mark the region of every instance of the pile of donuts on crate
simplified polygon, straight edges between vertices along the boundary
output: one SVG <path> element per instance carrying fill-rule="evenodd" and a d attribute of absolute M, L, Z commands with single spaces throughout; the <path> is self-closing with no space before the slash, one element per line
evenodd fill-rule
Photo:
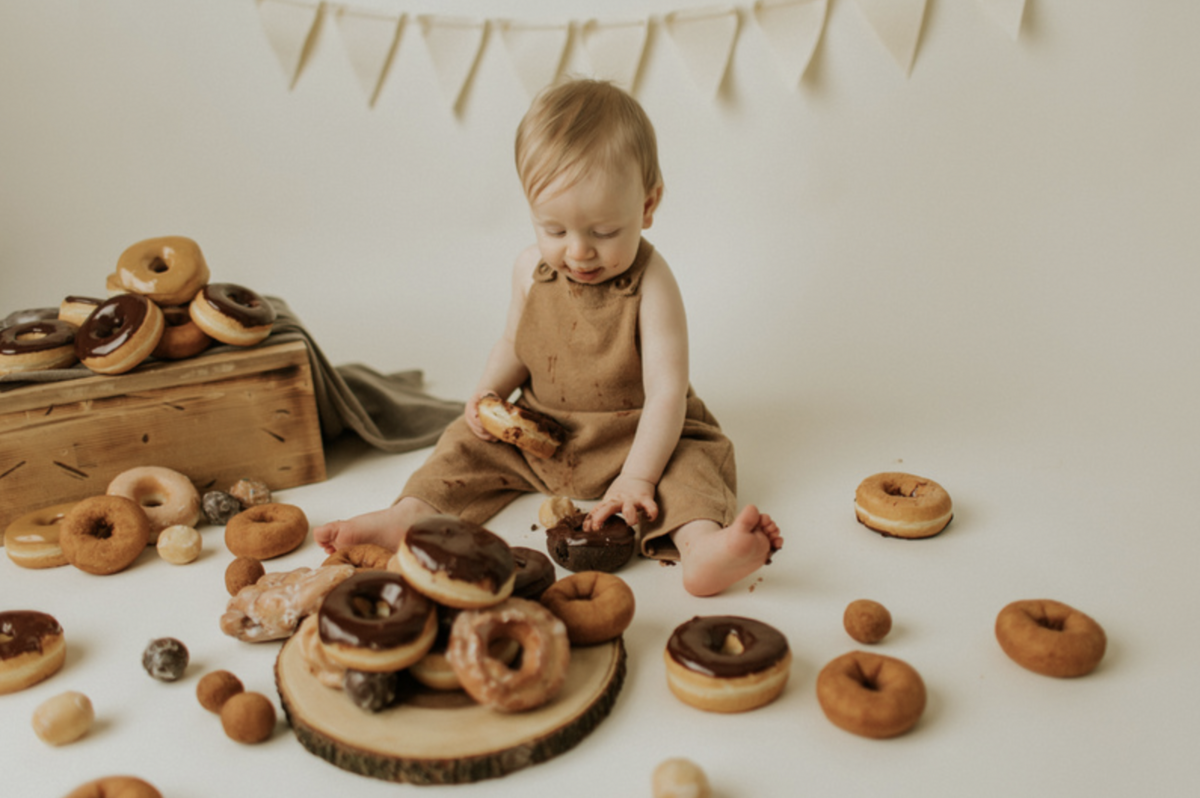
<path fill-rule="evenodd" d="M 79 362 L 96 374 L 116 375 L 128 372 L 150 358 L 178 360 L 197 356 L 215 342 L 242 347 L 259 343 L 271 333 L 276 311 L 255 291 L 233 283 L 210 283 L 210 270 L 197 243 L 184 235 L 144 239 L 127 248 L 118 258 L 115 271 L 105 279 L 105 299 L 71 295 L 62 300 L 59 306 L 13 311 L 0 323 L 0 375 L 70 368 Z"/>

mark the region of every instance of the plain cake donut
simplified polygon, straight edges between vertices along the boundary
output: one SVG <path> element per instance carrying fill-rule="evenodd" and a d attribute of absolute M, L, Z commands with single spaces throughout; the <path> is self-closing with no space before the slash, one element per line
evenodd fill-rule
<path fill-rule="evenodd" d="M 997 616 L 994 633 L 1002 649 L 1015 662 L 1029 670 L 1044 675 L 1063 678 L 1083 676 L 1093 671 L 1102 659 L 1106 649 L 1106 635 L 1101 626 L 1089 616 L 1061 602 L 1045 599 L 1015 601 L 1004 607 Z"/>
<path fill-rule="evenodd" d="M 129 776 L 108 776 L 82 784 L 64 798 L 163 798 L 161 792 L 150 783 L 140 778 Z"/>
<path fill-rule="evenodd" d="M 198 245 L 194 240 L 181 236 L 165 236 L 142 240 L 128 247 L 119 257 L 115 274 L 116 282 L 126 291 L 144 295 L 160 306 L 186 305 L 208 281 L 210 274 L 209 269 Z"/>
<path fill-rule="evenodd" d="M 776 628 L 757 620 L 736 616 L 697 616 L 676 628 L 668 640 L 664 653 L 669 689 L 683 702 L 706 711 L 728 713 L 752 710 L 770 703 L 781 693 L 788 679 L 792 657 L 786 637 Z"/>
<path fill-rule="evenodd" d="M 300 508 L 293 505 L 278 503 L 270 503 L 251 507 L 236 515 L 227 522 L 225 529 L 225 541 L 227 549 L 236 556 L 250 557 L 261 561 L 281 556 L 298 548 L 306 538 L 309 527 L 306 515 Z"/>
<path fill-rule="evenodd" d="M 853 651 L 836 658 L 827 664 L 818 674 L 816 686 L 818 700 L 826 717 L 836 726 L 857 735 L 878 739 L 894 737 L 911 729 L 919 720 L 926 706 L 926 688 L 918 672 L 904 660 L 873 653 Z"/>
<path fill-rule="evenodd" d="M 886 472 L 873 475 L 862 481 L 855 492 L 855 510 L 857 520 L 869 528 L 886 536 L 913 539 L 932 537 L 941 532 L 950 522 L 953 516 L 952 502 L 947 492 L 936 481 L 900 472 Z"/>
<path fill-rule="evenodd" d="M 60 545 L 68 562 L 83 571 L 98 575 L 109 575 L 120 571 L 132 564 L 147 546 L 150 538 L 150 524 L 145 513 L 137 503 L 124 497 L 103 495 L 83 499 L 65 515 L 60 524 Z"/>
<path fill-rule="evenodd" d="M 541 603 L 565 623 L 571 644 L 590 645 L 612 640 L 622 635 L 631 623 L 635 613 L 635 598 L 633 592 L 625 582 L 617 576 L 601 572 L 590 571 L 576 573 L 557 581 L 542 594 Z"/>
<path fill-rule="evenodd" d="M 85 366 L 96 373 L 114 375 L 128 372 L 148 358 L 160 341 L 165 325 L 162 310 L 146 297 L 135 294 L 120 294 L 102 302 L 77 331 L 75 341 L 75 354 Z"/>

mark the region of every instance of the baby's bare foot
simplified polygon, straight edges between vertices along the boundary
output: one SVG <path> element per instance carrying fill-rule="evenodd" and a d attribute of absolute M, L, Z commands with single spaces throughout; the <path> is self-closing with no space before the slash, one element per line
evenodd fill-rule
<path fill-rule="evenodd" d="M 347 520 L 337 520 L 314 528 L 313 533 L 314 541 L 328 554 L 360 544 L 371 543 L 382 546 L 394 551 L 398 546 L 406 527 L 401 525 L 401 519 L 394 506 L 385 509 L 357 516 Z"/>
<path fill-rule="evenodd" d="M 757 570 L 769 560 L 774 551 L 782 548 L 783 538 L 778 525 L 766 514 L 761 512 L 753 505 L 746 505 L 729 527 L 722 528 L 712 522 L 696 522 L 686 525 L 675 533 L 675 542 L 681 553 L 685 589 L 696 596 L 710 596 L 721 592 L 741 579 Z"/>

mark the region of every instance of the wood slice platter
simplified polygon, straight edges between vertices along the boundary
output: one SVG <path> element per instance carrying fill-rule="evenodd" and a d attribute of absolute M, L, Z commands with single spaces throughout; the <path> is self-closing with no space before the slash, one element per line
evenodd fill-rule
<path fill-rule="evenodd" d="M 624 682 L 626 654 L 621 639 L 596 646 L 572 648 L 568 677 L 560 693 L 551 702 L 535 710 L 519 713 L 503 713 L 475 703 L 462 692 L 444 693 L 419 688 L 395 706 L 376 714 L 358 708 L 342 691 L 325 687 L 309 673 L 296 636 L 283 645 L 276 663 L 276 683 L 283 709 L 298 739 L 309 752 L 347 771 L 384 780 L 417 784 L 467 783 L 498 777 L 547 760 L 572 749 L 608 715 Z"/>

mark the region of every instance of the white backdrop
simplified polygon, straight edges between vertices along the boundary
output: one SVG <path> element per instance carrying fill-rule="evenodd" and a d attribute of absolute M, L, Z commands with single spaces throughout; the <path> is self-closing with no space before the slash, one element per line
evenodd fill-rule
<path fill-rule="evenodd" d="M 647 563 L 630 577 L 664 593 L 658 625 L 731 608 L 786 626 L 802 654 L 789 695 L 808 719 L 800 738 L 823 757 L 787 774 L 844 795 L 889 784 L 856 759 L 891 750 L 906 793 L 982 794 L 974 780 L 982 773 L 998 794 L 1102 794 L 1115 784 L 1177 786 L 1199 733 L 1196 691 L 1177 696 L 1200 645 L 1179 629 L 1195 603 L 1196 519 L 1187 506 L 1195 492 L 1198 257 L 1193 221 L 1200 198 L 1200 66 L 1192 36 L 1200 27 L 1200 5 L 1089 0 L 1029 0 L 1016 41 L 976 0 L 929 0 L 910 72 L 895 63 L 854 0 L 834 0 L 804 80 L 787 82 L 746 3 L 726 76 L 714 98 L 695 87 L 661 18 L 702 1 L 364 0 L 359 6 L 410 14 L 374 106 L 368 105 L 328 7 L 292 89 L 250 0 L 2 1 L 0 5 L 0 311 L 56 304 L 67 294 L 99 294 L 122 249 L 145 237 L 178 233 L 198 240 L 216 278 L 287 298 L 334 362 L 361 361 L 383 370 L 424 368 L 434 394 L 463 399 L 503 321 L 509 264 L 531 236 L 511 157 L 512 133 L 529 100 L 493 28 L 457 110 L 451 108 L 411 15 L 421 13 L 559 20 L 652 18 L 637 94 L 658 126 L 667 198 L 648 236 L 675 267 L 690 311 L 694 383 L 737 442 L 743 495 L 779 516 L 790 542 L 758 591 L 696 604 Z M 821 720 L 811 692 L 816 669 L 850 640 L 812 631 L 861 593 L 911 603 L 918 613 L 888 654 L 946 657 L 933 718 L 895 748 L 864 748 Z M 1067 685 L 1014 674 L 989 638 L 991 617 L 1007 601 L 1035 594 L 1075 602 L 1107 626 L 1114 644 L 1102 673 Z M 846 505 L 859 478 L 896 467 L 939 479 L 957 499 L 956 534 L 906 550 L 861 535 Z M 341 456 L 328 484 L 295 492 L 317 522 L 384 504 L 417 459 Z M 787 794 L 768 774 L 742 775 L 718 771 L 723 796 Z M 1023 744 L 1046 743 L 1028 766 L 1049 773 L 1064 756 L 1080 768 L 1047 782 L 1005 769 Z M 759 744 L 786 762 L 796 736 L 766 714 Z M 1034 684 L 1035 696 L 991 693 L 979 704 L 953 702 L 988 673 L 989 687 Z M 555 787 L 580 759 L 489 788 Z M 1057 724 L 1040 736 L 1029 727 L 1040 703 L 1071 704 Z M 724 729 L 704 718 L 695 743 L 720 768 L 712 742 Z M 632 691 L 652 704 L 666 690 L 647 676 Z M 584 743 L 583 750 L 629 751 L 613 739 Z M 577 41 L 567 67 L 583 72 L 589 64 Z M 647 670 L 661 641 L 641 634 Z M 657 756 L 638 755 L 637 790 Z M 370 490 L 346 483 L 357 468 L 369 473 Z M 950 638 L 932 642 L 919 631 L 938 625 Z M 759 736 L 746 718 L 724 728 Z M 618 727 L 638 739 L 639 719 Z"/>

